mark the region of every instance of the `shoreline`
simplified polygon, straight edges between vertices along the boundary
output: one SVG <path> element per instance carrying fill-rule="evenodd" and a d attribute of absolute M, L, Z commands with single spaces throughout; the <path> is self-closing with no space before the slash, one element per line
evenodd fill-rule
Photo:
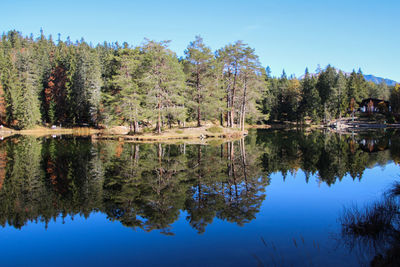
<path fill-rule="evenodd" d="M 244 137 L 248 134 L 248 130 L 242 131 L 235 128 L 230 128 L 210 126 L 178 128 L 167 129 L 160 134 L 149 132 L 140 132 L 134 135 L 129 135 L 126 127 L 119 126 L 114 128 L 106 129 L 82 128 L 57 128 L 53 129 L 45 127 L 37 127 L 32 129 L 22 130 L 16 130 L 8 128 L 4 128 L 0 129 L 0 136 L 2 139 L 13 136 L 20 135 L 25 135 L 39 137 L 67 135 L 84 136 L 90 136 L 94 140 L 113 140 L 131 142 L 143 142 L 147 143 L 152 142 L 163 142 L 196 141 L 196 143 L 205 143 L 209 141 L 225 141 L 236 140 Z"/>
<path fill-rule="evenodd" d="M 255 129 L 281 130 L 300 129 L 306 130 L 304 131 L 327 129 L 332 132 L 341 133 L 345 133 L 373 131 L 387 129 L 400 129 L 400 123 L 387 124 L 377 121 L 362 121 L 358 120 L 352 121 L 351 118 L 343 118 L 341 121 L 337 120 L 333 121 L 326 125 L 320 124 L 299 124 L 291 122 L 276 122 L 267 124 L 255 125 L 246 125 L 245 130 L 242 131 L 236 128 L 228 128 L 208 124 L 201 127 L 193 127 L 173 128 L 164 130 L 160 135 L 152 132 L 140 132 L 134 135 L 128 135 L 129 128 L 122 126 L 117 126 L 110 128 L 102 129 L 98 129 L 86 127 L 62 128 L 58 127 L 53 129 L 39 126 L 35 128 L 23 130 L 19 130 L 3 127 L 0 130 L 0 139 L 4 139 L 12 136 L 21 135 L 25 135 L 39 137 L 67 135 L 84 136 L 89 136 L 94 140 L 113 140 L 131 142 L 141 142 L 145 143 L 158 142 L 170 142 L 189 141 L 197 143 L 206 143 L 209 141 L 225 141 L 236 140 L 244 137 L 248 134 L 248 130 Z"/>

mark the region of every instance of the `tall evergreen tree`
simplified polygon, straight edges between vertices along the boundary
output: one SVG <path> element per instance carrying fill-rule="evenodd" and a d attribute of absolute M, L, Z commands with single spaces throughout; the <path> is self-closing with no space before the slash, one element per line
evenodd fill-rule
<path fill-rule="evenodd" d="M 140 77 L 139 69 L 140 63 L 140 57 L 138 48 L 134 50 L 132 49 L 125 48 L 119 50 L 116 59 L 116 61 L 119 67 L 116 73 L 117 73 L 113 78 L 113 82 L 116 88 L 119 88 L 120 92 L 114 96 L 113 105 L 114 103 L 114 112 L 122 116 L 122 121 L 128 122 L 130 128 L 130 132 L 136 133 L 138 129 L 138 123 L 144 119 L 146 113 L 143 106 L 141 104 L 144 97 L 142 93 L 139 89 L 138 80 Z"/>
<path fill-rule="evenodd" d="M 316 87 L 316 82 L 315 78 L 311 76 L 307 68 L 305 71 L 305 75 L 301 82 L 301 101 L 299 110 L 302 117 L 308 116 L 315 122 L 319 120 L 319 115 L 320 99 L 318 91 Z"/>
<path fill-rule="evenodd" d="M 179 62 L 175 55 L 171 50 L 167 49 L 168 41 L 161 42 L 149 41 L 148 39 L 141 49 L 144 55 L 141 67 L 145 71 L 140 82 L 146 92 L 146 108 L 155 111 L 149 114 L 149 119 L 156 121 L 156 132 L 161 134 L 163 119 L 167 119 L 170 125 L 174 119 L 182 121 L 186 118 L 186 109 L 184 105 L 184 101 L 185 79 L 182 66 Z"/>
<path fill-rule="evenodd" d="M 40 82 L 40 78 L 34 56 L 31 50 L 27 49 L 22 50 L 14 53 L 12 63 L 17 71 L 18 75 L 17 79 L 15 81 L 14 86 L 10 87 L 13 123 L 15 124 L 17 128 L 23 129 L 31 127 L 35 125 L 41 121 L 39 94 L 37 89 Z"/>
<path fill-rule="evenodd" d="M 190 101 L 189 106 L 194 112 L 196 114 L 197 126 L 200 127 L 203 119 L 215 114 L 215 104 L 219 98 L 216 92 L 218 89 L 215 82 L 216 78 L 214 64 L 214 57 L 210 49 L 204 44 L 203 40 L 200 36 L 196 36 L 195 40 L 191 42 L 185 51 L 186 58 L 184 64 L 184 69 L 187 76 L 187 80 L 188 88 L 187 95 Z"/>
<path fill-rule="evenodd" d="M 336 80 L 337 74 L 335 69 L 329 65 L 328 65 L 326 69 L 319 74 L 318 79 L 316 86 L 321 100 L 321 105 L 323 109 L 323 115 L 325 122 L 332 114 L 332 109 L 333 109 L 337 108 L 331 106 L 331 99 L 334 98 L 334 91 L 336 84 Z"/>
<path fill-rule="evenodd" d="M 99 109 L 101 93 L 101 87 L 102 83 L 100 62 L 97 53 L 90 46 L 83 41 L 78 44 L 76 56 L 75 54 L 76 69 L 73 74 L 70 99 L 71 113 L 70 115 L 73 123 L 89 123 L 93 125 L 98 123 Z"/>
<path fill-rule="evenodd" d="M 223 83 L 225 89 L 227 113 L 227 127 L 233 127 L 235 123 L 239 125 L 239 127 L 244 127 L 244 123 L 245 119 L 244 116 L 246 113 L 246 107 L 250 98 L 248 98 L 249 93 L 254 92 L 257 86 L 251 86 L 249 80 L 261 82 L 261 73 L 260 64 L 257 57 L 254 52 L 255 51 L 241 41 L 238 41 L 233 44 L 230 44 L 221 49 L 216 52 L 217 60 L 221 63 L 221 68 Z M 240 116 L 235 120 L 236 115 Z"/>
<path fill-rule="evenodd" d="M 334 89 L 333 98 L 333 106 L 337 105 L 336 106 L 336 114 L 334 114 L 340 118 L 341 118 L 342 115 L 346 110 L 349 105 L 347 95 L 347 80 L 344 74 L 340 71 L 339 72 L 336 81 L 336 85 Z"/>

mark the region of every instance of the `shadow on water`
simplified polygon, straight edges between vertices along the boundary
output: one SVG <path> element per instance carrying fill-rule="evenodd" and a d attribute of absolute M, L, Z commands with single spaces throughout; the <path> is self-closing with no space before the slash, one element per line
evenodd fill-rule
<path fill-rule="evenodd" d="M 313 177 L 328 185 L 341 181 L 344 176 L 349 175 L 354 179 L 361 179 L 365 169 L 378 165 L 384 166 L 391 161 L 400 162 L 400 136 L 394 131 L 375 136 L 377 141 L 369 141 L 374 137 L 359 135 L 355 136 L 316 132 L 283 131 L 259 131 L 250 133 L 247 139 L 213 146 L 176 144 L 139 144 L 110 141 L 93 141 L 81 137 L 65 136 L 54 139 L 23 137 L 6 139 L 0 143 L 0 216 L 0 225 L 21 228 L 30 221 L 47 223 L 52 220 L 78 215 L 86 218 L 93 212 L 105 213 L 110 221 L 118 221 L 125 226 L 149 231 L 156 230 L 167 235 L 174 235 L 172 224 L 177 221 L 181 214 L 186 214 L 186 221 L 199 233 L 204 233 L 207 227 L 215 218 L 242 226 L 255 219 L 266 196 L 271 174 L 280 172 L 284 180 L 288 173 L 294 173 L 301 169 L 306 175 L 306 181 Z M 364 150 L 366 144 L 376 145 L 377 149 Z"/>
<path fill-rule="evenodd" d="M 400 266 L 400 183 L 396 182 L 389 191 L 384 194 L 382 199 L 378 200 L 373 203 L 368 205 L 363 208 L 353 207 L 345 209 L 339 219 L 342 226 L 341 235 L 341 240 L 343 245 L 356 253 L 359 258 L 360 263 L 364 265 L 377 266 Z"/>

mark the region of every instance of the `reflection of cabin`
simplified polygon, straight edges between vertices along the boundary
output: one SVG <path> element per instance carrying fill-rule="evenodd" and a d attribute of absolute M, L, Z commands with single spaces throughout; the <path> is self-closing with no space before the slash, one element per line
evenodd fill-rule
<path fill-rule="evenodd" d="M 385 140 L 369 138 L 364 138 L 358 142 L 362 150 L 369 153 L 382 151 L 388 149 L 391 145 L 391 141 L 389 140 Z"/>
<path fill-rule="evenodd" d="M 360 111 L 366 113 L 383 113 L 390 112 L 391 110 L 391 106 L 389 101 L 387 101 L 380 99 L 370 98 L 366 98 L 368 99 L 363 99 L 359 106 Z"/>

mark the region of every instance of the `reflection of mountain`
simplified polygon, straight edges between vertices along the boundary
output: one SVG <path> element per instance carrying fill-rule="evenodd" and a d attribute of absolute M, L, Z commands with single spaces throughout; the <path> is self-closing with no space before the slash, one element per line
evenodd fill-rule
<path fill-rule="evenodd" d="M 399 136 L 394 133 L 388 133 L 373 137 L 364 136 L 348 136 L 315 132 L 306 133 L 298 131 L 279 132 L 273 131 L 260 131 L 251 133 L 246 139 L 217 146 L 141 144 L 110 142 L 92 142 L 85 138 L 37 139 L 29 136 L 0 142 L 0 181 L 2 185 L 0 189 L 0 225 L 9 224 L 19 229 L 29 221 L 41 221 L 46 223 L 54 218 L 78 214 L 87 217 L 91 212 L 98 211 L 104 213 L 111 220 L 117 220 L 127 227 L 140 228 L 146 231 L 159 230 L 165 234 L 173 234 L 171 226 L 179 217 L 182 212 L 188 214 L 186 218 L 190 225 L 200 233 L 216 218 L 241 225 L 249 222 L 255 218 L 265 197 L 265 190 L 269 182 L 267 175 L 280 171 L 284 177 L 301 169 L 306 173 L 306 180 L 315 174 L 320 181 L 329 185 L 341 180 L 347 174 L 354 178 L 361 178 L 365 169 L 379 164 L 384 165 L 391 160 L 398 162 L 400 158 Z M 374 153 L 363 152 L 363 140 L 373 140 L 374 145 L 383 146 L 388 149 Z"/>

